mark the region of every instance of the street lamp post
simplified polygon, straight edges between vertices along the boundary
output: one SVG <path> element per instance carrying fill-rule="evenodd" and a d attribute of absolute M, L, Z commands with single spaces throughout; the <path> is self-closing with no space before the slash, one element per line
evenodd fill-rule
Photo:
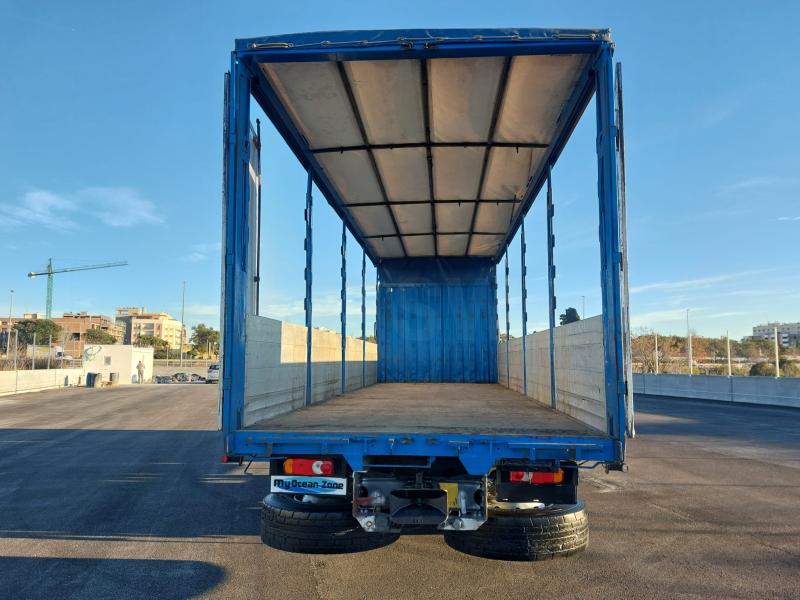
<path fill-rule="evenodd" d="M 6 349 L 6 356 L 10 356 L 10 343 L 12 324 L 13 300 L 14 295 L 14 291 L 12 288 L 10 291 L 9 315 L 8 324 L 8 329 Z"/>
<path fill-rule="evenodd" d="M 181 368 L 183 367 L 184 357 L 184 337 L 185 327 L 184 323 L 185 305 L 185 299 L 186 283 L 187 282 L 183 281 L 182 288 L 182 298 L 181 321 L 181 327 L 179 343 L 180 347 L 180 364 Z"/>

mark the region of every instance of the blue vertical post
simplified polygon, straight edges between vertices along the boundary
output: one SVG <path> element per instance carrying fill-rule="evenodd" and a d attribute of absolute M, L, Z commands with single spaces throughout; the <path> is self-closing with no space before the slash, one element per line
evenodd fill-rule
<path fill-rule="evenodd" d="M 522 299 L 522 364 L 523 394 L 527 396 L 527 374 L 526 351 L 527 319 L 527 299 L 526 276 L 526 263 L 525 258 L 526 252 L 525 229 L 524 214 L 521 225 L 521 277 Z"/>
<path fill-rule="evenodd" d="M 362 250 L 361 289 L 361 326 L 362 348 L 362 387 L 366 387 L 366 256 L 365 251 Z"/>
<path fill-rule="evenodd" d="M 343 221 L 342 226 L 341 255 L 341 364 L 341 387 L 342 393 L 346 393 L 346 346 L 347 342 L 346 337 L 346 227 Z"/>
<path fill-rule="evenodd" d="M 248 223 L 249 185 L 248 169 L 250 148 L 249 124 L 250 112 L 250 73 L 235 53 L 232 53 L 230 76 L 226 78 L 224 140 L 224 164 L 223 168 L 224 190 L 223 241 L 223 274 L 222 357 L 221 382 L 223 398 L 221 421 L 222 429 L 228 434 L 225 439 L 225 454 L 231 450 L 232 440 L 231 433 L 240 427 L 244 408 L 244 379 L 241 375 L 245 369 L 245 336 L 247 305 L 247 296 L 252 274 L 248 273 L 249 227 L 257 225 Z"/>
<path fill-rule="evenodd" d="M 506 248 L 505 257 L 505 313 L 506 335 L 506 360 L 507 382 L 508 387 L 510 388 L 510 315 L 509 292 L 509 271 L 508 248 Z"/>
<path fill-rule="evenodd" d="M 557 402 L 554 337 L 556 305 L 555 288 L 555 277 L 556 271 L 554 263 L 554 250 L 555 240 L 553 232 L 553 226 L 554 208 L 552 196 L 551 173 L 551 165 L 548 163 L 547 172 L 547 243 L 549 310 L 549 355 L 550 377 L 550 386 L 551 404 L 552 408 L 556 408 Z"/>
<path fill-rule="evenodd" d="M 610 46 L 606 46 L 598 57 L 595 70 L 596 78 L 598 182 L 601 264 L 601 274 L 606 408 L 609 434 L 618 441 L 617 460 L 622 462 L 624 452 L 626 416 L 625 401 L 625 381 L 623 345 L 621 290 L 622 254 L 617 176 L 617 130 L 615 119 L 612 50 Z"/>
<path fill-rule="evenodd" d="M 306 233 L 305 244 L 306 260 L 305 275 L 306 293 L 304 305 L 305 311 L 305 325 L 307 329 L 306 374 L 305 405 L 309 406 L 312 402 L 312 259 L 313 255 L 312 220 L 313 205 L 312 186 L 312 175 L 310 169 L 308 174 L 305 215 Z"/>

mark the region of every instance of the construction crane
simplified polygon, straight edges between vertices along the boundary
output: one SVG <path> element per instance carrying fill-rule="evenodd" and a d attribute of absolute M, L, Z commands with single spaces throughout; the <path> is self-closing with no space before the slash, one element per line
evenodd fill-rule
<path fill-rule="evenodd" d="M 34 278 L 43 275 L 47 275 L 46 319 L 50 319 L 52 315 L 53 275 L 61 273 L 88 270 L 116 267 L 127 266 L 129 262 L 123 261 L 106 263 L 94 265 L 57 269 L 53 269 L 52 258 L 48 259 L 47 270 L 42 272 L 30 272 L 27 274 L 29 278 Z"/>

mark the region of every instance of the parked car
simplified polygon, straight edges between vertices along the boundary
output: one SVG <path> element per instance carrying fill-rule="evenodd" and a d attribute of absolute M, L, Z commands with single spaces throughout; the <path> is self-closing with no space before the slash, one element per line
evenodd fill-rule
<path fill-rule="evenodd" d="M 206 378 L 206 383 L 219 383 L 220 363 L 214 363 L 209 365 Z"/>

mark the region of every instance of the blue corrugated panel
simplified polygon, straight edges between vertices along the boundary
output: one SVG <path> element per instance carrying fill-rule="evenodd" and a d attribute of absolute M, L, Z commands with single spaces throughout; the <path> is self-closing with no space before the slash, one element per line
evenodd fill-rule
<path fill-rule="evenodd" d="M 379 352 L 378 367 L 380 382 L 454 382 L 487 383 L 497 381 L 497 347 L 495 270 L 490 260 L 471 259 L 408 259 L 385 261 L 380 267 L 378 334 Z"/>

